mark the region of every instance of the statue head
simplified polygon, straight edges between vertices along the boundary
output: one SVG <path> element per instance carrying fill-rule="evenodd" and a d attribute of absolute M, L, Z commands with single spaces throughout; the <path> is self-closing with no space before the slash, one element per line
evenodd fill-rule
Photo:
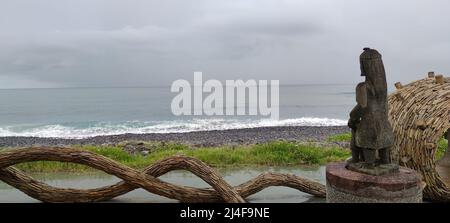
<path fill-rule="evenodd" d="M 362 49 L 365 51 L 360 55 L 360 62 L 361 76 L 367 76 L 367 70 L 365 67 L 366 62 L 368 62 L 372 60 L 381 60 L 381 55 L 377 50 L 366 47 L 366 48 Z"/>
<path fill-rule="evenodd" d="M 385 71 L 381 54 L 377 50 L 369 48 L 363 48 L 364 52 L 360 56 L 360 62 L 361 76 L 363 76 L 367 79 L 365 81 L 367 85 L 367 89 L 371 94 L 376 95 L 383 97 L 387 94 L 387 88 Z"/>

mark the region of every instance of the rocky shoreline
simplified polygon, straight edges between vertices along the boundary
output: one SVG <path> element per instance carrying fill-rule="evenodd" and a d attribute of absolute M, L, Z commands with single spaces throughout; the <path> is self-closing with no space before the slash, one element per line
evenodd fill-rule
<path fill-rule="evenodd" d="M 15 147 L 38 146 L 58 146 L 81 145 L 114 145 L 126 141 L 147 141 L 172 142 L 190 144 L 196 146 L 211 146 L 264 143 L 276 140 L 283 140 L 303 142 L 307 141 L 318 142 L 323 142 L 330 136 L 344 133 L 350 131 L 348 127 L 344 126 L 317 127 L 305 126 L 289 126 L 287 127 L 266 127 L 246 129 L 221 130 L 213 131 L 205 131 L 182 133 L 161 133 L 139 134 L 127 134 L 107 136 L 98 136 L 89 138 L 79 139 L 48 138 L 28 137 L 0 137 L 0 147 Z"/>

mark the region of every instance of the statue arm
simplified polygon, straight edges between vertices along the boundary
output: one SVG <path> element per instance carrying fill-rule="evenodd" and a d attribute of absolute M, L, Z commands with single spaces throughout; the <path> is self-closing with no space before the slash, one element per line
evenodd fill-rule
<path fill-rule="evenodd" d="M 364 82 L 357 84 L 356 91 L 356 98 L 357 104 L 353 109 L 350 114 L 350 118 L 348 124 L 349 128 L 356 129 L 357 124 L 359 123 L 361 118 L 363 114 L 363 110 L 367 107 L 367 86 L 365 82 Z"/>
<path fill-rule="evenodd" d="M 348 126 L 353 129 L 355 129 L 357 124 L 359 123 L 362 116 L 363 110 L 362 106 L 359 104 L 357 104 L 352 110 L 350 113 L 350 118 L 348 122 Z"/>
<path fill-rule="evenodd" d="M 367 86 L 368 85 L 364 82 L 360 83 L 359 83 L 356 88 L 356 100 L 358 104 L 359 105 L 363 108 L 367 107 L 368 99 L 367 100 L 367 95 L 368 87 L 370 88 L 370 86 Z"/>

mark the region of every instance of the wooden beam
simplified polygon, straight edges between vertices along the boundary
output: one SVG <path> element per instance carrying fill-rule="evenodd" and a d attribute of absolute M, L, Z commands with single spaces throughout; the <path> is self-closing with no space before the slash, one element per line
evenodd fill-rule
<path fill-rule="evenodd" d="M 444 80 L 443 75 L 436 75 L 435 77 L 437 85 L 438 84 L 444 84 Z"/>

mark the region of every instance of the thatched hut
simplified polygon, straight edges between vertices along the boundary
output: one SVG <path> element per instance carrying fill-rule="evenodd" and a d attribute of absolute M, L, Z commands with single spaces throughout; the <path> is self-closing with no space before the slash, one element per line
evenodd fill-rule
<path fill-rule="evenodd" d="M 417 170 L 421 174 L 426 185 L 424 192 L 425 198 L 436 201 L 450 201 L 450 152 L 448 148 L 444 159 L 437 161 L 435 158 L 439 140 L 445 135 L 450 135 L 449 131 L 450 127 L 450 79 L 430 72 L 427 78 L 413 82 L 404 86 L 400 83 L 395 84 L 397 90 L 389 96 L 389 104 L 390 108 L 389 112 L 390 120 L 394 130 L 396 141 L 395 145 L 392 150 L 392 154 L 393 160 L 404 166 Z"/>

